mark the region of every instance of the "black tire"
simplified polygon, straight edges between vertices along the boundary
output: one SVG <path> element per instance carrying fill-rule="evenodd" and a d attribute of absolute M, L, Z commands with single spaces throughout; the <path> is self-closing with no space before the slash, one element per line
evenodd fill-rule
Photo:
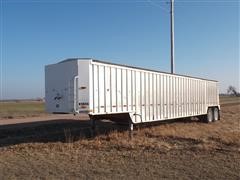
<path fill-rule="evenodd" d="M 208 108 L 207 114 L 205 120 L 206 123 L 210 123 L 213 122 L 214 118 L 213 113 L 213 109 L 212 108 Z"/>
<path fill-rule="evenodd" d="M 220 120 L 220 115 L 219 110 L 216 106 L 214 109 L 213 107 L 213 121 L 217 121 Z"/>

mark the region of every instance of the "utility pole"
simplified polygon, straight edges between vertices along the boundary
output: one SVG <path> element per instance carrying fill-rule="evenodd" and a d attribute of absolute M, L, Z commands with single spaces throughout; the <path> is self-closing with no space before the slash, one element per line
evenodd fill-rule
<path fill-rule="evenodd" d="M 174 52 L 174 0 L 169 0 L 171 1 L 170 4 L 170 9 L 171 7 L 170 14 L 170 21 L 171 37 L 171 73 L 174 74 L 175 72 L 175 61 L 174 57 L 175 59 L 174 55 L 175 57 Z"/>

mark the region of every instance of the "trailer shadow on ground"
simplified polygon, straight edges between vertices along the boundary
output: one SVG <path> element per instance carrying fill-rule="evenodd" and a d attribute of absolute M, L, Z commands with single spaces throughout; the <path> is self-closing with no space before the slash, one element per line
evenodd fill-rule
<path fill-rule="evenodd" d="M 65 120 L 59 119 L 61 120 L 53 120 L 36 122 L 15 124 L 11 125 L 0 125 L 0 147 L 4 147 L 24 143 L 33 143 L 64 142 L 68 143 L 70 141 L 72 142 L 77 141 L 80 139 L 88 139 L 93 138 L 91 129 L 91 125 L 89 120 L 83 120 L 63 119 Z M 111 121 L 106 120 L 100 121 L 96 121 L 96 136 L 106 135 L 114 131 L 121 132 L 130 130 L 127 122 L 121 123 L 115 123 Z M 168 123 L 168 124 L 173 123 L 189 123 L 196 122 L 196 119 L 185 118 L 187 119 L 181 119 L 171 120 L 160 122 L 150 123 L 146 123 L 136 126 L 135 129 L 148 128 L 148 127 L 157 126 Z"/>

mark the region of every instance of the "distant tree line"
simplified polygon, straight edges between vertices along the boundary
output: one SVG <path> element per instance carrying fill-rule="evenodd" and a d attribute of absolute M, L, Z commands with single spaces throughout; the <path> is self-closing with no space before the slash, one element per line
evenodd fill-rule
<path fill-rule="evenodd" d="M 240 95 L 239 91 L 238 93 L 235 87 L 230 85 L 227 90 L 227 94 L 232 95 L 230 96 L 235 96 L 239 97 Z"/>

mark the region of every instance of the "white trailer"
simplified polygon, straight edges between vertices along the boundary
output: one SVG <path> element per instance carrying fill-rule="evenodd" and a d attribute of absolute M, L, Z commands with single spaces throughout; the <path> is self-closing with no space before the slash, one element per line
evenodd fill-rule
<path fill-rule="evenodd" d="M 86 58 L 77 58 L 73 59 L 68 59 L 55 64 L 45 66 L 45 88 L 46 110 L 51 113 L 71 113 L 75 114 L 82 113 L 88 113 L 94 125 L 94 120 L 106 118 L 112 120 L 120 119 L 124 120 L 128 119 L 130 124 L 130 129 L 133 130 L 133 124 L 189 117 L 197 116 L 204 117 L 207 122 L 212 122 L 220 119 L 220 111 L 218 85 L 217 81 L 174 74 L 167 73 L 154 70 L 112 63 Z"/>

